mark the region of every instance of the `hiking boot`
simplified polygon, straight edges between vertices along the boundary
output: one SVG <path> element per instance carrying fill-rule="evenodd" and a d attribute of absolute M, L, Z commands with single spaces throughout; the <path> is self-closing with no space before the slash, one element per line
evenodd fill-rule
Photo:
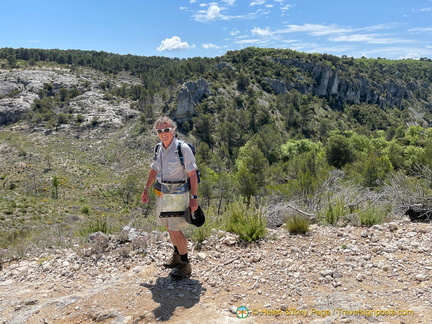
<path fill-rule="evenodd" d="M 164 267 L 169 268 L 174 268 L 179 265 L 181 261 L 180 254 L 174 252 L 170 259 L 169 258 L 168 262 L 163 264 Z"/>
<path fill-rule="evenodd" d="M 174 279 L 182 279 L 190 276 L 191 274 L 191 264 L 188 262 L 180 262 L 180 263 L 171 273 Z"/>

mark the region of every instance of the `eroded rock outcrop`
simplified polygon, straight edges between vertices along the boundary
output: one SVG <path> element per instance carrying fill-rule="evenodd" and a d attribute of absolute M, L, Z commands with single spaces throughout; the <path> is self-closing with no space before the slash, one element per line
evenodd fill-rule
<path fill-rule="evenodd" d="M 381 83 L 379 84 L 362 75 L 357 75 L 353 77 L 348 75 L 343 75 L 345 71 L 341 68 L 335 68 L 323 63 L 317 63 L 309 61 L 302 61 L 295 59 L 273 59 L 274 61 L 284 65 L 292 66 L 298 69 L 301 73 L 305 73 L 310 78 L 295 78 L 290 82 L 268 78 L 264 80 L 272 89 L 277 94 L 283 94 L 292 89 L 296 89 L 303 94 L 310 94 L 323 97 L 332 97 L 341 102 L 345 102 L 351 104 L 357 104 L 362 103 L 379 105 L 382 109 L 395 107 L 401 108 L 404 100 L 410 100 L 413 96 L 413 92 L 420 86 L 413 82 L 406 84 L 397 80 Z"/>
<path fill-rule="evenodd" d="M 40 91 L 49 85 L 49 87 L 54 94 L 63 89 L 69 90 L 76 89 L 80 94 L 70 100 L 67 106 L 62 106 L 54 107 L 55 113 L 64 113 L 71 114 L 75 119 L 79 113 L 85 117 L 81 124 L 84 125 L 91 125 L 96 123 L 106 128 L 117 127 L 121 126 L 125 119 L 138 115 L 138 112 L 130 108 L 130 102 L 126 99 L 118 103 L 114 101 L 106 100 L 104 97 L 105 92 L 96 86 L 101 82 L 106 81 L 106 77 L 102 76 L 96 72 L 92 73 L 74 73 L 64 69 L 54 70 L 33 69 L 35 70 L 23 70 L 0 72 L 0 126 L 14 123 L 20 120 L 22 116 L 31 111 L 34 100 L 40 98 Z M 121 85 L 123 80 L 109 80 L 113 86 Z"/>
<path fill-rule="evenodd" d="M 194 107 L 202 100 L 211 94 L 209 87 L 209 83 L 204 79 L 200 79 L 192 82 L 186 82 L 180 89 L 177 99 L 178 104 L 173 116 L 176 121 L 181 122 L 186 121 L 190 119 L 194 112 Z"/>

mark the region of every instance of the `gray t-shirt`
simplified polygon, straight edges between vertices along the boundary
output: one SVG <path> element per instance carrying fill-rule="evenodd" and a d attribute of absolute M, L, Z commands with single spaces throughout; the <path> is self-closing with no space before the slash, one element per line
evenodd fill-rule
<path fill-rule="evenodd" d="M 157 172 L 156 180 L 160 182 L 168 181 L 170 182 L 185 181 L 187 178 L 186 174 L 192 171 L 197 169 L 196 160 L 190 148 L 187 144 L 183 142 L 180 149 L 182 150 L 184 162 L 184 167 L 182 166 L 177 150 L 177 143 L 178 141 L 175 137 L 167 149 L 161 144 L 158 151 L 156 160 L 152 163 L 150 167 Z"/>

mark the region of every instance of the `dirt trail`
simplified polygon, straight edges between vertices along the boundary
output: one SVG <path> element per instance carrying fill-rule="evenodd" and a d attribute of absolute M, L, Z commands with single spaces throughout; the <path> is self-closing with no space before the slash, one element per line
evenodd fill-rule
<path fill-rule="evenodd" d="M 240 245 L 231 233 L 218 233 L 209 238 L 199 252 L 191 243 L 193 274 L 190 279 L 175 281 L 161 265 L 171 250 L 166 236 L 155 233 L 148 234 L 148 245 L 145 253 L 130 250 L 127 256 L 124 251 L 125 245 L 116 245 L 108 252 L 84 255 L 68 250 L 54 251 L 38 258 L 5 264 L 0 274 L 0 323 L 8 324 L 33 323 L 194 323 L 429 323 L 432 316 L 432 263 L 431 256 L 432 228 L 430 224 L 413 224 L 406 221 L 376 226 L 369 229 L 352 227 L 338 228 L 314 225 L 309 236 L 292 236 L 282 229 L 270 231 L 269 239 L 247 246 Z M 242 305 L 249 310 L 246 318 L 237 318 L 236 311 Z"/>

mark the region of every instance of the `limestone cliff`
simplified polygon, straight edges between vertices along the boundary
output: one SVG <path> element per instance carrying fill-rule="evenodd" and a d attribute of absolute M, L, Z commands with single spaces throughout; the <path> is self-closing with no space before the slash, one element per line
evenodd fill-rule
<path fill-rule="evenodd" d="M 297 77 L 289 81 L 269 78 L 264 80 L 273 90 L 277 94 L 282 94 L 287 92 L 292 89 L 296 89 L 303 94 L 310 94 L 328 98 L 332 97 L 338 101 L 350 104 L 366 103 L 367 104 L 378 104 L 381 108 L 394 107 L 401 108 L 404 99 L 410 100 L 413 96 L 413 92 L 421 86 L 413 81 L 407 84 L 397 79 L 380 83 L 374 81 L 363 75 L 353 75 L 346 73 L 342 67 L 336 68 L 324 63 L 318 63 L 298 60 L 296 59 L 285 60 L 281 59 L 272 59 L 276 62 L 294 67 L 299 71 Z"/>

